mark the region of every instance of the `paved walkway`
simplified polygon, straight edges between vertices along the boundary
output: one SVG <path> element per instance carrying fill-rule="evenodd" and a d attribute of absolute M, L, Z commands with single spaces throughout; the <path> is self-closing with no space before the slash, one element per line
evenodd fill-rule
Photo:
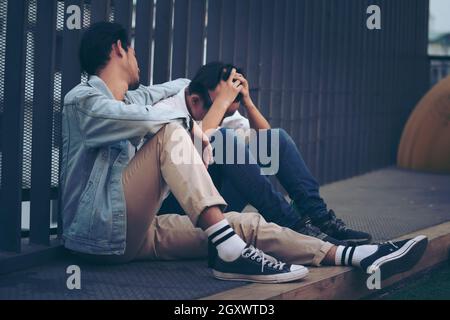
<path fill-rule="evenodd" d="M 0 299 L 194 299 L 204 297 L 246 284 L 220 281 L 212 278 L 205 261 L 157 262 L 144 262 L 112 267 L 85 265 L 71 256 L 40 266 L 6 275 L 0 277 Z M 357 177 L 327 185 L 322 188 L 322 194 L 329 206 L 352 227 L 371 232 L 378 241 L 395 238 L 408 233 L 445 222 L 450 220 L 450 175 L 437 175 L 412 172 L 392 168 L 388 168 Z M 81 290 L 68 290 L 66 286 L 66 267 L 74 263 L 81 267 Z"/>

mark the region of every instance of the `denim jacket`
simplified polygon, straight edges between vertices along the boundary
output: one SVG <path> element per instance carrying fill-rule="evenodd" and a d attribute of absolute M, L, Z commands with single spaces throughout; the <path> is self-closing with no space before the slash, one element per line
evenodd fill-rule
<path fill-rule="evenodd" d="M 124 254 L 126 243 L 126 206 L 122 183 L 122 172 L 134 154 L 132 145 L 137 146 L 153 136 L 164 124 L 173 121 L 178 121 L 188 129 L 191 121 L 187 115 L 174 111 L 162 110 L 150 107 L 157 102 L 173 95 L 187 85 L 188 80 L 181 79 L 163 84 L 147 87 L 141 85 L 137 90 L 128 91 L 123 102 L 115 100 L 111 92 L 103 81 L 98 76 L 92 76 L 87 83 L 79 84 L 65 96 L 62 114 L 62 153 L 60 179 L 61 199 L 61 212 L 63 224 L 63 240 L 66 248 L 83 253 L 107 255 L 115 254 L 119 255 Z"/>

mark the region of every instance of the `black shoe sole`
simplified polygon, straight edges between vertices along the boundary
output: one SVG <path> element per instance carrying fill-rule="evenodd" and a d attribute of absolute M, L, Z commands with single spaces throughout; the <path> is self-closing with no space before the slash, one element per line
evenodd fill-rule
<path fill-rule="evenodd" d="M 375 261 L 367 268 L 366 272 L 369 274 L 373 274 L 378 268 L 382 274 L 380 274 L 382 281 L 396 274 L 402 273 L 411 269 L 417 264 L 423 255 L 427 247 L 428 241 L 427 237 L 423 236 L 417 236 L 406 243 L 399 249 L 391 254 L 382 257 Z"/>
<path fill-rule="evenodd" d="M 251 275 L 232 273 L 227 273 L 213 270 L 213 274 L 215 278 L 222 280 L 235 281 L 241 281 L 270 284 L 271 283 L 281 283 L 290 282 L 302 279 L 308 275 L 309 271 L 306 267 L 301 268 L 301 269 L 287 273 L 270 275 Z"/>

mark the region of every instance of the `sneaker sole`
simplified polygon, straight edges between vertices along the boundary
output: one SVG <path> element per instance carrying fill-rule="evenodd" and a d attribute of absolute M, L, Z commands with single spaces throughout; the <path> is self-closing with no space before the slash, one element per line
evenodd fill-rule
<path fill-rule="evenodd" d="M 301 269 L 287 273 L 282 274 L 268 275 L 250 275 L 231 273 L 224 273 L 219 271 L 213 270 L 213 274 L 215 278 L 222 280 L 237 281 L 242 281 L 260 283 L 282 283 L 289 282 L 302 279 L 307 276 L 309 272 L 307 268 L 303 267 Z"/>
<path fill-rule="evenodd" d="M 380 258 L 372 263 L 367 269 L 367 274 L 373 274 L 378 268 L 381 273 L 381 279 L 384 280 L 396 274 L 402 273 L 409 270 L 416 265 L 421 258 L 425 251 L 428 243 L 428 240 L 426 236 L 417 236 L 406 243 L 398 250 L 390 254 Z"/>

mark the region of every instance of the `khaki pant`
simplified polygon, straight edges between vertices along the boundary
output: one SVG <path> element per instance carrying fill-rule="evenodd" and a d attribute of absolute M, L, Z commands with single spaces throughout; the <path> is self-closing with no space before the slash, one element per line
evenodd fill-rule
<path fill-rule="evenodd" d="M 207 236 L 201 229 L 196 227 L 199 215 L 205 208 L 213 206 L 226 206 L 225 202 L 216 189 L 208 173 L 192 143 L 189 135 L 179 124 L 171 123 L 164 127 L 140 149 L 124 171 L 122 176 L 127 210 L 127 235 L 125 255 L 121 256 L 88 256 L 97 262 L 104 263 L 120 263 L 136 260 L 167 260 L 191 258 L 203 258 L 207 256 Z M 306 265 L 319 265 L 332 245 L 321 240 L 300 234 L 272 223 L 267 223 L 259 213 L 243 213 L 231 212 L 224 214 L 234 230 L 244 241 L 273 256 L 287 262 Z M 169 188 L 186 212 L 187 216 L 172 214 L 157 216 L 158 211 Z M 184 151 L 184 158 L 194 159 L 195 164 L 187 163 L 181 164 L 175 159 L 179 150 Z"/>

